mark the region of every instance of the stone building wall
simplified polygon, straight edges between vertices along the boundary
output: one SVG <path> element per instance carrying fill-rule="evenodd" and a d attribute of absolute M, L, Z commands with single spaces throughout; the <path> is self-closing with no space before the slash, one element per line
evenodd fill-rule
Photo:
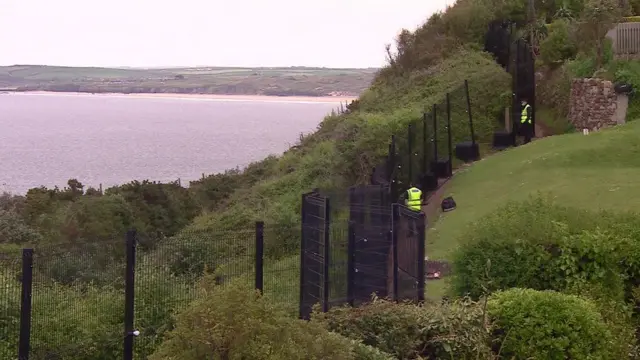
<path fill-rule="evenodd" d="M 626 97 L 626 95 L 619 95 L 614 91 L 614 84 L 610 81 L 592 78 L 585 79 L 574 79 L 572 85 L 570 101 L 570 107 L 569 120 L 577 130 L 588 129 L 591 131 L 624 123 L 624 115 L 620 120 L 621 115 L 618 109 L 618 104 L 622 99 L 618 99 L 619 96 Z"/>

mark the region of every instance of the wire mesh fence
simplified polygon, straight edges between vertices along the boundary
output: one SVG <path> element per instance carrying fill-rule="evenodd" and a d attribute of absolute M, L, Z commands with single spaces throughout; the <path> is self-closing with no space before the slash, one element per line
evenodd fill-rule
<path fill-rule="evenodd" d="M 349 255 L 348 251 L 349 233 L 349 225 L 347 221 L 341 221 L 339 222 L 332 222 L 329 229 L 330 232 L 329 237 L 330 241 L 329 258 L 329 295 L 328 295 L 330 306 L 347 304 L 348 300 L 348 273 Z"/>
<path fill-rule="evenodd" d="M 21 282 L 21 256 L 18 252 L 17 254 L 10 254 L 0 257 L 0 358 L 5 359 L 10 359 L 15 358 L 17 352 L 20 326 Z"/>
<path fill-rule="evenodd" d="M 299 306 L 300 284 L 300 252 L 299 252 L 301 232 L 301 227 L 299 224 L 273 225 L 266 224 L 264 230 L 264 250 L 263 279 L 263 293 L 273 301 L 281 305 L 292 315 L 298 315 Z M 286 252 L 282 252 L 281 244 L 285 244 L 290 250 Z"/>
<path fill-rule="evenodd" d="M 124 237 L 109 242 L 61 244 L 55 246 L 39 247 L 34 250 L 29 302 L 31 309 L 30 315 L 25 310 L 21 294 L 24 290 L 21 282 L 23 261 L 20 254 L 2 254 L 0 261 L 0 352 L 3 359 L 17 358 L 21 332 L 20 318 L 27 318 L 31 321 L 25 338 L 30 342 L 29 359 L 120 359 L 123 353 L 123 315 L 125 311 L 125 294 L 127 258 L 127 244 Z M 300 259 L 294 249 L 299 246 L 300 226 L 295 224 L 267 226 L 261 223 L 261 232 L 257 232 L 257 226 L 231 231 L 183 232 L 172 238 L 139 238 L 135 250 L 134 327 L 138 332 L 133 350 L 136 358 L 145 359 L 157 348 L 166 332 L 172 329 L 175 315 L 195 300 L 202 298 L 201 282 L 223 286 L 232 282 L 241 282 L 251 290 L 258 284 L 257 277 L 264 294 L 291 311 L 292 315 L 298 310 Z M 262 271 L 257 271 L 256 264 L 260 264 Z"/>
<path fill-rule="evenodd" d="M 165 334 L 173 328 L 176 315 L 196 300 L 202 300 L 209 285 L 224 286 L 230 283 L 242 283 L 249 289 L 258 289 L 272 301 L 278 303 L 293 315 L 319 304 L 324 311 L 332 306 L 367 302 L 373 292 L 383 297 L 390 295 L 391 263 L 391 202 L 388 186 L 370 186 L 350 189 L 349 205 L 346 210 L 349 220 L 331 220 L 330 201 L 316 194 L 311 202 L 317 211 L 307 211 L 302 224 L 269 225 L 259 222 L 251 227 L 229 231 L 183 232 L 171 238 L 135 238 L 131 232 L 119 239 L 97 242 L 61 244 L 28 250 L 32 263 L 25 274 L 25 257 L 18 254 L 3 255 L 0 259 L 0 325 L 0 355 L 11 360 L 23 347 L 31 359 L 120 359 L 132 343 L 132 355 L 139 359 L 146 359 L 158 348 Z M 25 342 L 31 343 L 25 348 L 21 345 Z M 400 271 L 408 272 L 403 264 Z M 22 296 L 27 289 L 30 296 Z"/>
<path fill-rule="evenodd" d="M 255 274 L 255 227 L 233 231 L 206 232 L 186 231 L 178 236 L 160 241 L 151 252 L 140 247 L 136 253 L 134 328 L 140 332 L 134 347 L 137 358 L 147 358 L 161 342 L 165 332 L 170 329 L 166 325 L 172 323 L 172 316 L 201 295 L 197 283 L 205 274 L 209 281 L 215 284 L 222 285 L 232 281 L 246 281 L 248 286 L 252 286 L 253 280 L 248 274 Z"/>
<path fill-rule="evenodd" d="M 470 162 L 480 159 L 480 146 L 490 144 L 493 140 L 496 131 L 504 128 L 505 107 L 508 101 L 502 96 L 487 100 L 483 103 L 474 104 L 471 95 L 487 89 L 478 89 L 480 82 L 466 81 L 453 88 L 437 103 L 425 107 L 423 116 L 408 123 L 406 127 L 391 137 L 388 156 L 371 171 L 371 184 L 391 185 L 393 197 L 397 196 L 412 185 L 420 186 L 427 191 L 432 191 L 439 187 L 444 179 L 451 177 L 453 170 L 463 162 Z"/>
<path fill-rule="evenodd" d="M 122 299 L 124 283 L 124 243 L 121 238 L 112 241 L 96 243 L 69 244 L 37 248 L 34 252 L 33 263 L 30 339 L 30 359 L 110 359 L 122 355 L 122 325 L 121 318 L 124 307 Z"/>
<path fill-rule="evenodd" d="M 394 261 L 397 265 L 394 269 L 398 272 L 394 276 L 398 283 L 394 287 L 394 292 L 398 300 L 409 300 L 424 301 L 425 271 L 424 262 L 425 254 L 425 218 L 424 213 L 413 211 L 404 206 L 397 204 L 394 209 L 393 223 L 394 233 Z"/>

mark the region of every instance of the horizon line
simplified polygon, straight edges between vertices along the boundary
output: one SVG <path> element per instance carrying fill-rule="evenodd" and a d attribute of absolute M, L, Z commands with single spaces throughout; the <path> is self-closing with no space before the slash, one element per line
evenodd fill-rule
<path fill-rule="evenodd" d="M 89 66 L 85 65 L 81 66 L 65 65 L 30 64 L 13 64 L 11 65 L 0 65 L 0 68 L 13 67 L 47 67 L 70 68 L 110 69 L 125 69 L 148 70 L 177 69 L 277 69 L 290 68 L 313 69 L 325 69 L 348 70 L 377 70 L 382 68 L 380 67 L 338 67 L 316 66 L 291 65 L 289 66 L 222 66 L 208 65 L 186 66 L 153 66 L 149 67 L 135 66 Z"/>

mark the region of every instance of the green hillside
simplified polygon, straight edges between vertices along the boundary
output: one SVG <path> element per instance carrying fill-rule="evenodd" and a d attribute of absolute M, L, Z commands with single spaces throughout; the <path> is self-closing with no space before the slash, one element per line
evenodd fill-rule
<path fill-rule="evenodd" d="M 640 125 L 634 122 L 640 101 L 633 93 L 627 125 L 595 133 L 558 135 L 495 154 L 483 151 L 483 159 L 459 170 L 444 189 L 457 201 L 457 210 L 430 219 L 426 253 L 430 258 L 451 261 L 454 272 L 444 280 L 428 282 L 428 301 L 420 306 L 379 300 L 356 309 L 338 307 L 305 323 L 292 318 L 298 304 L 301 194 L 317 187 L 335 194 L 351 185 L 368 183 L 372 168 L 386 158 L 390 136 L 406 134 L 406 127 L 451 93 L 454 142 L 469 139 L 464 114 L 466 102 L 459 89 L 468 80 L 477 138 L 485 151 L 511 97 L 511 76 L 484 49 L 485 32 L 494 20 L 513 20 L 517 34 L 532 41 L 537 53 L 539 119 L 557 133 L 569 132 L 567 87 L 573 78 L 597 76 L 640 86 L 638 62 L 615 59 L 602 33 L 623 15 L 632 14 L 637 4 L 612 0 L 527 1 L 521 0 L 460 0 L 443 12 L 433 15 L 415 31 L 401 31 L 394 49 L 388 48 L 388 65 L 376 72 L 370 87 L 342 113 L 327 116 L 315 131 L 279 157 L 271 156 L 248 167 L 206 177 L 185 188 L 176 183 L 133 182 L 101 191 L 86 188 L 73 178 L 65 189 L 32 188 L 26 196 L 0 195 L 0 247 L 7 255 L 0 258 L 0 355 L 14 358 L 20 313 L 19 248 L 33 246 L 37 249 L 33 344 L 34 359 L 54 356 L 72 360 L 120 358 L 122 351 L 122 233 L 134 226 L 140 238 L 136 271 L 136 327 L 142 334 L 135 342 L 136 359 L 351 359 L 355 360 L 428 359 L 640 359 L 636 338 L 640 324 L 640 228 L 637 203 Z M 263 296 L 250 290 L 253 282 L 254 228 L 256 220 L 265 221 L 265 288 Z M 82 69 L 84 76 L 133 76 L 132 69 Z M 44 78 L 39 69 L 17 69 L 21 76 L 38 81 Z M 217 72 L 243 73 L 246 69 L 190 69 L 210 75 Z M 62 69 L 52 69 L 61 78 L 74 77 Z M 290 68 L 286 76 L 296 77 L 304 69 Z M 197 75 L 180 74 L 175 81 L 188 81 Z M 148 70 L 162 77 L 165 69 Z M 268 80 L 272 70 L 263 69 Z"/>
<path fill-rule="evenodd" d="M 511 201 L 523 201 L 539 193 L 551 197 L 560 204 L 587 210 L 640 211 L 640 201 L 633 200 L 640 197 L 640 184 L 635 180 L 640 174 L 640 124 L 634 123 L 584 136 L 580 133 L 549 137 L 521 147 L 491 156 L 457 173 L 447 186 L 447 192 L 453 196 L 459 205 L 456 211 L 441 216 L 430 230 L 428 240 L 431 257 L 445 258 L 470 225 L 493 213 Z M 505 227 L 509 226 L 510 219 L 504 218 Z"/>

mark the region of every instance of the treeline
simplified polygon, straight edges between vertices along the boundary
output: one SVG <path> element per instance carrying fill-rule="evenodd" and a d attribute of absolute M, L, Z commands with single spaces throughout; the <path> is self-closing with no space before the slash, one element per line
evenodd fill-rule
<path fill-rule="evenodd" d="M 261 179 L 273 157 L 251 164 L 243 171 L 236 169 L 208 176 L 190 183 L 187 189 L 176 182 L 164 183 L 147 181 L 136 181 L 102 190 L 84 186 L 78 179 L 70 179 L 64 189 L 41 187 L 29 189 L 25 195 L 14 195 L 6 193 L 0 195 L 0 251 L 15 250 L 24 247 L 71 243 L 103 242 L 122 238 L 128 229 L 135 228 L 142 238 L 161 239 L 175 235 L 203 211 L 210 212 L 223 208 L 227 199 L 239 187 L 250 186 Z"/>
<path fill-rule="evenodd" d="M 155 93 L 178 94 L 200 94 L 223 95 L 251 95 L 274 96 L 300 96 L 317 97 L 330 96 L 330 93 L 334 91 L 315 87 L 307 89 L 305 88 L 300 89 L 277 86 L 271 88 L 267 88 L 248 86 L 229 85 L 211 86 L 173 86 L 169 85 L 153 86 L 102 85 L 62 84 L 55 84 L 51 85 L 30 85 L 17 87 L 15 91 L 23 92 L 30 91 L 66 92 L 89 93 L 101 93 L 144 94 Z"/>

